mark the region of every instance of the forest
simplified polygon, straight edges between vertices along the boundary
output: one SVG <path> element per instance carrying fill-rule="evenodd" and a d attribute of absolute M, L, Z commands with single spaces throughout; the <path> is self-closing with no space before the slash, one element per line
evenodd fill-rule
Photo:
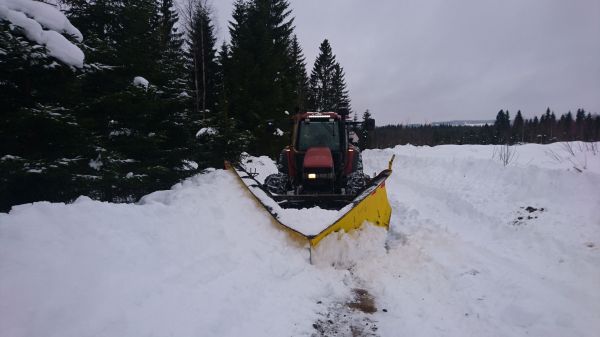
<path fill-rule="evenodd" d="M 172 0 L 61 0 L 57 4 L 73 26 L 64 36 L 85 55 L 85 61 L 73 62 L 54 49 L 34 39 L 24 25 L 15 20 L 17 11 L 40 7 L 46 11 L 55 6 L 34 1 L 18 2 L 7 0 L 16 12 L 0 15 L 0 104 L 3 108 L 0 129 L 0 210 L 6 210 L 12 205 L 40 200 L 69 201 L 80 195 L 115 202 L 130 202 L 154 190 L 167 189 L 182 179 L 209 167 L 222 167 L 224 159 L 235 160 L 243 152 L 275 155 L 288 142 L 291 113 L 308 110 L 350 113 L 350 102 L 343 68 L 337 60 L 327 38 L 318 46 L 319 54 L 309 75 L 302 49 L 295 34 L 294 16 L 287 0 L 239 0 L 234 3 L 229 24 L 229 42 L 218 45 L 210 1 L 190 0 L 178 5 Z"/>
<path fill-rule="evenodd" d="M 513 120 L 511 120 L 509 111 L 499 110 L 494 123 L 479 125 L 455 125 L 440 123 L 434 125 L 430 124 L 418 125 L 401 125 L 403 124 L 381 126 L 368 135 L 366 142 L 368 147 L 379 148 L 386 148 L 406 144 L 433 146 L 447 144 L 510 144 L 535 143 L 544 144 L 567 141 L 600 141 L 600 115 L 587 112 L 583 109 L 578 109 L 574 116 L 571 111 L 563 114 L 557 119 L 556 114 L 548 108 L 539 118 L 536 116 L 530 119 L 525 119 L 519 109 Z"/>

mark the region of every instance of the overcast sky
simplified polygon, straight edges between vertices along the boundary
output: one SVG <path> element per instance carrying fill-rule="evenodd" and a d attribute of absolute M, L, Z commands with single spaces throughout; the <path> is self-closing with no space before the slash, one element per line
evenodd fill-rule
<path fill-rule="evenodd" d="M 296 32 L 307 60 L 307 72 L 311 70 L 321 42 L 325 38 L 329 39 L 337 59 L 345 70 L 353 111 L 361 113 L 367 108 L 374 114 L 378 125 L 393 123 L 417 123 L 463 119 L 494 119 L 498 110 L 507 109 L 514 115 L 519 108 L 527 116 L 540 115 L 548 106 L 558 114 L 582 107 L 588 111 L 600 113 L 600 0 L 369 0 L 291 0 Z M 219 37 L 228 40 L 227 23 L 230 19 L 233 0 L 212 0 L 216 15 Z"/>

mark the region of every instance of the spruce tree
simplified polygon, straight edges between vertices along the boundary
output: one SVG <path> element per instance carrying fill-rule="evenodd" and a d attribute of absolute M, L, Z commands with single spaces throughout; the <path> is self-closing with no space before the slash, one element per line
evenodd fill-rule
<path fill-rule="evenodd" d="M 229 114 L 237 119 L 241 130 L 252 130 L 256 140 L 253 145 L 253 151 L 271 154 L 278 153 L 287 140 L 280 137 L 274 136 L 267 126 L 267 121 L 274 121 L 282 128 L 289 124 L 284 122 L 285 112 L 292 109 L 295 103 L 294 80 L 288 76 L 290 65 L 294 63 L 290 58 L 290 48 L 292 40 L 293 22 L 288 2 L 283 0 L 255 0 L 251 1 L 237 1 L 234 5 L 233 20 L 230 24 L 231 42 L 228 85 L 231 89 L 228 99 Z"/>
<path fill-rule="evenodd" d="M 321 43 L 318 55 L 312 70 L 309 85 L 309 106 L 312 110 L 319 111 L 331 111 L 346 115 L 351 113 L 349 97 L 343 69 L 337 61 L 329 43 L 327 39 Z"/>
<path fill-rule="evenodd" d="M 350 102 L 347 87 L 345 80 L 345 75 L 343 69 L 337 62 L 334 67 L 332 82 L 333 92 L 333 98 L 334 106 L 333 111 L 341 114 L 347 116 L 351 113 Z"/>
<path fill-rule="evenodd" d="M 231 84 L 228 80 L 233 76 L 230 74 L 231 68 L 230 63 L 231 59 L 229 46 L 224 42 L 217 54 L 216 61 L 217 64 L 215 76 L 215 87 L 216 105 L 219 112 L 223 113 L 226 118 L 230 117 L 229 110 L 229 98 L 231 95 Z"/>
<path fill-rule="evenodd" d="M 362 124 L 359 144 L 362 149 L 370 148 L 372 145 L 372 132 L 368 130 L 367 124 L 371 123 L 372 117 L 372 115 L 368 109 L 363 113 L 362 118 Z"/>
<path fill-rule="evenodd" d="M 186 24 L 188 52 L 187 59 L 188 85 L 191 89 L 193 95 L 195 118 L 200 119 L 206 119 L 209 111 L 214 112 L 216 101 L 216 74 L 217 70 L 214 28 L 211 18 L 211 10 L 204 0 L 190 0 L 187 6 L 188 16 Z"/>
<path fill-rule="evenodd" d="M 319 48 L 319 53 L 315 61 L 311 74 L 309 85 L 309 94 L 308 101 L 310 109 L 316 111 L 332 111 L 336 108 L 334 99 L 335 95 L 333 84 L 333 80 L 336 62 L 335 58 L 328 40 L 326 38 L 321 44 Z"/>
<path fill-rule="evenodd" d="M 90 36 L 86 48 L 92 51 L 90 59 L 93 65 L 80 80 L 81 91 L 86 93 L 78 109 L 89 135 L 93 138 L 96 151 L 89 160 L 94 173 L 100 177 L 95 195 L 102 199 L 117 201 L 134 200 L 138 197 L 153 190 L 167 188 L 192 171 L 185 171 L 185 160 L 189 159 L 193 135 L 189 127 L 189 114 L 185 108 L 185 96 L 179 97 L 183 90 L 181 37 L 174 27 L 177 17 L 171 1 L 131 0 L 126 3 L 114 0 L 100 1 L 75 0 L 70 3 L 69 12 L 75 21 L 80 23 L 83 36 Z M 137 75 L 149 80 L 149 85 L 137 85 L 132 82 Z"/>
<path fill-rule="evenodd" d="M 584 124 L 585 120 L 585 110 L 583 109 L 578 109 L 576 113 L 575 120 L 575 139 L 579 140 L 583 140 L 584 136 L 585 126 Z"/>
<path fill-rule="evenodd" d="M 510 116 L 508 111 L 500 110 L 497 115 L 494 125 L 496 132 L 496 144 L 500 144 L 509 142 L 510 134 Z"/>
<path fill-rule="evenodd" d="M 295 98 L 294 111 L 305 112 L 307 109 L 306 105 L 308 90 L 308 77 L 306 71 L 306 64 L 302 49 L 299 43 L 296 34 L 293 38 L 290 51 L 290 58 L 292 62 L 290 69 L 290 77 L 294 87 L 293 89 Z"/>
<path fill-rule="evenodd" d="M 524 142 L 524 121 L 520 110 L 519 109 L 515 117 L 512 128 L 513 132 L 513 138 L 521 142 Z"/>
<path fill-rule="evenodd" d="M 159 15 L 159 28 L 158 26 L 160 56 L 158 60 L 158 64 L 160 75 L 156 82 L 159 85 L 179 96 L 185 87 L 185 73 L 183 51 L 183 33 L 180 33 L 176 25 L 179 20 L 179 16 L 172 0 L 160 0 Z"/>
<path fill-rule="evenodd" d="M 565 140 L 568 141 L 572 140 L 572 138 L 575 132 L 574 131 L 574 125 L 573 116 L 571 111 L 568 111 L 568 112 L 565 116 L 563 127 L 564 127 L 563 131 L 565 135 Z"/>
<path fill-rule="evenodd" d="M 2 76 L 0 83 L 0 117 L 2 121 L 0 125 L 0 211 L 6 211 L 11 205 L 39 200 L 60 201 L 69 200 L 77 196 L 82 189 L 75 173 L 86 162 L 82 158 L 90 149 L 86 134 L 82 131 L 76 114 L 72 107 L 75 96 L 75 82 L 82 70 L 53 57 L 47 48 L 32 41 L 22 28 L 0 18 L 0 72 Z M 80 45 L 78 41 L 65 34 L 64 36 L 73 44 Z"/>

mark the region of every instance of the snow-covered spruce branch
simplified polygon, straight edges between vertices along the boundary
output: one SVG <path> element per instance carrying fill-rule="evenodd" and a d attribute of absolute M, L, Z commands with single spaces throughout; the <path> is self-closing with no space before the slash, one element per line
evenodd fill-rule
<path fill-rule="evenodd" d="M 66 16 L 55 7 L 49 4 L 37 1 L 27 0 L 0 0 L 0 20 L 8 21 L 11 25 L 20 29 L 25 37 L 30 41 L 43 46 L 47 49 L 48 55 L 53 57 L 66 65 L 81 68 L 83 67 L 84 59 L 84 52 L 66 37 L 68 37 L 78 42 L 83 42 L 83 37 L 80 31 L 70 23 Z"/>

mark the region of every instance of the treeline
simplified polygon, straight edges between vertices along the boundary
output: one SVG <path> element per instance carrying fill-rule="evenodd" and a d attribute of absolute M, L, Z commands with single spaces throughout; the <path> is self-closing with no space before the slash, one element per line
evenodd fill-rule
<path fill-rule="evenodd" d="M 307 73 L 303 51 L 294 32 L 294 21 L 288 0 L 239 0 L 235 2 L 229 27 L 230 43 L 217 46 L 211 8 L 205 0 L 187 0 L 180 9 L 175 7 L 173 0 L 61 0 L 60 4 L 71 23 L 82 32 L 83 42 L 71 35 L 66 37 L 85 53 L 85 64 L 81 67 L 65 64 L 44 46 L 30 40 L 23 29 L 0 16 L 0 100 L 2 122 L 0 126 L 0 211 L 6 211 L 12 205 L 39 200 L 68 201 L 82 195 L 109 201 L 134 201 L 141 196 L 155 190 L 168 188 L 178 181 L 210 166 L 221 167 L 224 159 L 235 159 L 243 152 L 275 154 L 288 142 L 289 115 L 298 111 L 321 110 L 350 113 L 350 102 L 342 68 L 337 61 L 327 40 L 320 45 L 320 52 L 311 73 Z"/>
<path fill-rule="evenodd" d="M 544 144 L 561 141 L 600 141 L 600 115 L 593 115 L 583 109 L 578 109 L 575 116 L 570 111 L 557 118 L 554 112 L 548 108 L 545 114 L 531 119 L 523 119 L 521 111 L 517 112 L 515 118 L 511 120 L 509 111 L 499 110 L 494 123 L 474 126 L 434 125 L 390 125 L 378 127 L 369 136 L 369 147 L 384 148 L 405 144 L 422 145 L 432 146 L 446 144 L 495 144 L 538 143 Z"/>

